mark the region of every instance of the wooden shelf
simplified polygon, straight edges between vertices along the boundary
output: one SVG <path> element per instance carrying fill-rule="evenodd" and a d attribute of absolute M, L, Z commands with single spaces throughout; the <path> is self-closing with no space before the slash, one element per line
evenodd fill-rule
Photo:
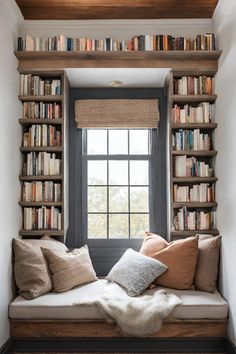
<path fill-rule="evenodd" d="M 103 59 L 103 58 L 111 60 L 114 59 L 170 59 L 187 60 L 191 59 L 198 60 L 217 60 L 223 51 L 217 50 L 212 51 L 208 50 L 192 50 L 188 51 L 178 50 L 169 51 L 119 51 L 115 52 L 109 51 L 50 51 L 52 52 L 44 51 L 15 51 L 15 56 L 20 60 L 53 60 L 62 59 L 66 60 L 73 59 Z"/>
<path fill-rule="evenodd" d="M 196 156 L 207 156 L 205 157 L 213 156 L 217 155 L 217 151 L 215 150 L 188 150 L 178 151 L 172 150 L 172 155 L 179 155 Z"/>
<path fill-rule="evenodd" d="M 47 180 L 58 181 L 62 181 L 63 177 L 62 175 L 56 175 L 58 176 L 52 175 L 46 175 L 34 176 L 30 176 L 20 175 L 19 178 L 21 181 L 42 181 L 46 180 L 47 182 Z"/>
<path fill-rule="evenodd" d="M 173 123 L 171 126 L 171 127 L 173 130 L 184 129 L 200 129 L 204 130 L 215 129 L 217 128 L 217 123 L 181 123 L 177 124 Z"/>
<path fill-rule="evenodd" d="M 40 207 L 42 206 L 49 207 L 53 206 L 58 207 L 62 207 L 62 202 L 32 202 L 20 201 L 19 204 L 20 205 L 23 207 Z"/>
<path fill-rule="evenodd" d="M 42 146 L 40 147 L 21 147 L 20 150 L 22 152 L 62 152 L 62 148 L 61 146 L 57 147 L 59 146 L 54 146 L 50 147 L 50 146 L 48 147 Z"/>
<path fill-rule="evenodd" d="M 20 124 L 23 125 L 41 124 L 52 124 L 52 125 L 56 124 L 61 125 L 63 124 L 63 120 L 61 118 L 57 119 L 48 119 L 36 118 L 38 119 L 32 118 L 20 118 L 19 121 Z"/>
<path fill-rule="evenodd" d="M 48 235 L 57 236 L 64 236 L 64 231 L 52 230 L 23 230 L 23 229 L 19 231 L 19 235 L 22 236 L 27 236 L 25 237 L 36 236 Z"/>
<path fill-rule="evenodd" d="M 61 95 L 30 95 L 26 96 L 20 95 L 18 97 L 22 102 L 29 101 L 34 101 L 51 102 L 58 102 L 63 100 L 63 96 Z"/>
<path fill-rule="evenodd" d="M 193 102 L 215 102 L 217 98 L 217 95 L 213 94 L 215 95 L 173 95 L 169 98 L 174 102 L 184 103 Z"/>
<path fill-rule="evenodd" d="M 173 208 L 175 209 L 184 207 L 191 208 L 212 208 L 217 207 L 217 203 L 198 202 L 173 202 L 172 205 Z"/>
<path fill-rule="evenodd" d="M 217 181 L 217 178 L 215 177 L 173 177 L 172 180 L 173 183 L 212 183 Z"/>
<path fill-rule="evenodd" d="M 193 236 L 197 234 L 206 234 L 215 235 L 213 236 L 219 235 L 219 231 L 217 229 L 213 229 L 211 230 L 199 230 L 177 231 L 171 231 L 171 233 L 170 233 L 172 237 L 184 238 L 186 237 Z"/>

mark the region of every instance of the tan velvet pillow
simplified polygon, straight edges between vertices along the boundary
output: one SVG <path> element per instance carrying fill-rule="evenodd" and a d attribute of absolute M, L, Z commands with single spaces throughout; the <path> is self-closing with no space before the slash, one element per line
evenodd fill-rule
<path fill-rule="evenodd" d="M 48 262 L 52 275 L 54 288 L 52 289 L 56 292 L 62 292 L 67 291 L 77 286 L 87 283 L 92 282 L 97 280 L 96 274 L 93 267 L 89 254 L 87 246 L 85 245 L 79 249 L 75 249 L 62 255 L 61 253 L 51 251 L 50 249 L 42 248 L 42 251 L 46 258 Z"/>
<path fill-rule="evenodd" d="M 188 289 L 192 288 L 193 284 L 193 280 L 195 272 L 198 255 L 198 237 L 191 237 L 184 239 L 173 241 L 169 243 L 158 235 L 147 233 L 140 251 L 144 255 L 152 257 L 160 261 L 168 266 L 168 270 L 162 275 L 156 279 L 155 284 L 158 285 L 170 288 L 179 289 Z"/>
<path fill-rule="evenodd" d="M 63 252 L 65 253 L 68 249 L 63 243 L 55 240 L 47 236 L 45 236 L 39 240 L 33 239 L 22 240 L 18 239 L 13 239 L 14 261 L 14 272 L 16 284 L 19 290 L 19 294 L 28 299 L 33 299 L 38 297 L 43 294 L 51 291 L 53 287 L 51 276 L 49 269 L 41 250 L 41 247 L 46 247 L 51 250 Z"/>
<path fill-rule="evenodd" d="M 208 238 L 204 237 L 203 239 L 200 235 L 199 240 L 199 256 L 197 264 L 196 271 L 194 279 L 194 283 L 197 290 L 200 290 L 210 292 L 214 292 L 216 289 L 216 284 L 218 271 L 219 255 L 221 240 L 221 236 L 212 237 L 210 234 Z"/>

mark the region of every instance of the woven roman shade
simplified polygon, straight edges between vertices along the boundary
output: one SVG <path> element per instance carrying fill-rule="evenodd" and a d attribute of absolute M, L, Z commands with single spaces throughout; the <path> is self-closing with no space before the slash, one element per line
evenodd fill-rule
<path fill-rule="evenodd" d="M 158 99 L 82 99 L 75 101 L 75 119 L 77 124 L 77 128 L 157 128 L 158 126 L 159 118 Z"/>

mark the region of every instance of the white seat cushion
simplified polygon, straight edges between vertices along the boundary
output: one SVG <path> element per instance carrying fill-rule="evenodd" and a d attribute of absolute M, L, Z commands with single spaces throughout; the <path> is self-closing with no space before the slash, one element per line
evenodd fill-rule
<path fill-rule="evenodd" d="M 32 300 L 25 300 L 22 296 L 18 296 L 11 304 L 9 310 L 9 316 L 13 319 L 64 319 L 71 320 L 75 319 L 83 321 L 90 320 L 103 320 L 103 318 L 96 306 L 76 306 L 72 304 L 84 299 L 89 300 L 96 299 L 107 285 L 108 281 L 101 279 L 92 283 L 78 287 L 63 293 L 49 293 Z M 167 291 L 175 294 L 180 297 L 182 304 L 175 308 L 171 316 L 177 319 L 223 319 L 227 318 L 228 312 L 228 304 L 217 291 L 213 294 L 201 291 L 187 290 L 180 290 L 166 289 Z M 157 288 L 144 292 L 151 294 L 156 291 Z"/>

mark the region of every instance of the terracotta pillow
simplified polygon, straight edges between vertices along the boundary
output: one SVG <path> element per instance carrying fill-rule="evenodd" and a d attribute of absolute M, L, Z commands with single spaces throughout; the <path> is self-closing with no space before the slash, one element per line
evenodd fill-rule
<path fill-rule="evenodd" d="M 193 284 L 193 280 L 195 272 L 198 255 L 198 237 L 191 237 L 184 239 L 173 241 L 169 243 L 158 235 L 146 233 L 144 241 L 140 251 L 143 254 L 156 259 L 168 266 L 168 270 L 162 275 L 156 279 L 155 284 L 158 285 L 170 288 L 179 289 L 188 289 L 192 288 Z"/>
<path fill-rule="evenodd" d="M 208 238 L 199 236 L 199 256 L 197 264 L 196 271 L 194 279 L 194 283 L 197 290 L 207 291 L 208 292 L 214 292 L 216 289 L 216 284 L 218 271 L 219 255 L 221 240 L 221 236 L 212 237 L 210 234 Z"/>
<path fill-rule="evenodd" d="M 28 299 L 32 299 L 36 298 L 45 293 L 52 291 L 53 286 L 50 271 L 41 250 L 41 247 L 46 247 L 52 250 L 58 251 L 65 253 L 68 249 L 63 243 L 55 240 L 47 236 L 43 236 L 40 240 L 32 239 L 23 240 L 17 239 L 13 239 L 14 259 L 14 272 L 16 284 L 19 290 L 19 294 Z"/>
<path fill-rule="evenodd" d="M 54 288 L 52 289 L 56 292 L 64 292 L 82 284 L 92 282 L 97 280 L 96 274 L 93 267 L 89 254 L 88 249 L 86 245 L 78 249 L 74 249 L 73 251 L 62 254 L 59 252 L 53 251 L 42 247 L 42 251 L 45 256 L 47 260 L 52 274 Z"/>

